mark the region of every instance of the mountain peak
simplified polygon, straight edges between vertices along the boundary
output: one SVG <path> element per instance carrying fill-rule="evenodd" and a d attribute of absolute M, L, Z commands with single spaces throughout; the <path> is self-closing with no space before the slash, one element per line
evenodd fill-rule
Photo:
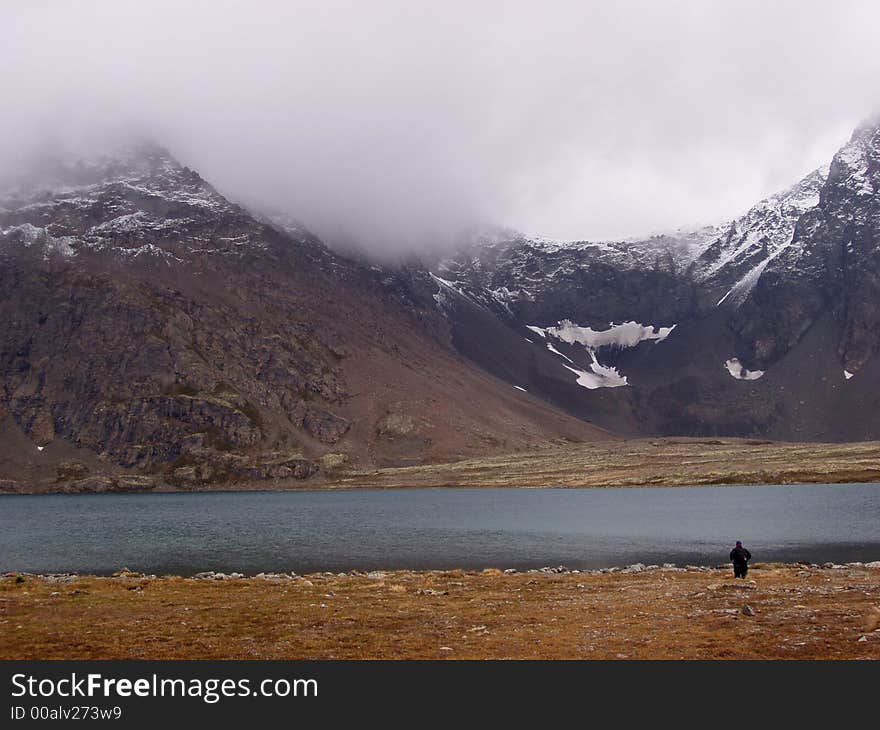
<path fill-rule="evenodd" d="M 864 118 L 855 128 L 851 136 L 850 141 L 851 142 L 861 139 L 875 138 L 880 130 L 880 111 L 877 112 Z"/>
<path fill-rule="evenodd" d="M 110 252 L 116 255 L 162 257 L 167 263 L 194 251 L 241 250 L 241 246 L 252 243 L 258 246 L 260 224 L 220 194 L 196 172 L 178 162 L 167 149 L 151 141 L 138 140 L 99 150 L 48 148 L 30 160 L 16 182 L 0 196 L 0 241 L 31 245 L 42 242 L 46 256 L 52 249 L 73 256 L 86 252 Z"/>
<path fill-rule="evenodd" d="M 841 148 L 833 158 L 829 180 L 833 185 L 842 187 L 862 198 L 873 196 L 880 187 L 880 116 L 865 121 L 856 128 L 848 143 Z"/>
<path fill-rule="evenodd" d="M 180 170 L 184 169 L 165 148 L 150 140 L 128 140 L 123 142 L 100 146 L 48 143 L 38 150 L 22 155 L 11 172 L 7 170 L 2 198 L 21 199 L 54 192 L 82 188 L 115 180 L 143 177 L 165 171 Z"/>

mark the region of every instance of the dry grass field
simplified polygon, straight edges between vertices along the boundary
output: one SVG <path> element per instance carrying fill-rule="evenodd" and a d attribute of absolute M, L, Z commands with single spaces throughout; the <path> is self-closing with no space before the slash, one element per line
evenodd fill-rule
<path fill-rule="evenodd" d="M 395 658 L 638 659 L 880 659 L 880 569 L 853 565 L 833 568 L 765 564 L 750 571 L 749 581 L 734 581 L 726 570 L 654 568 L 632 573 L 460 572 L 409 572 L 230 579 L 155 578 L 131 574 L 100 578 L 85 576 L 54 577 L 10 576 L 0 579 L 0 659 L 108 658 L 365 659 Z"/>
<path fill-rule="evenodd" d="M 656 486 L 735 484 L 825 483 L 880 481 L 880 442 L 828 443 L 794 443 L 741 439 L 664 438 L 584 443 L 517 453 L 513 455 L 470 459 L 452 463 L 344 472 L 328 479 L 326 486 L 347 487 L 424 487 L 447 486 L 482 487 L 554 487 Z"/>

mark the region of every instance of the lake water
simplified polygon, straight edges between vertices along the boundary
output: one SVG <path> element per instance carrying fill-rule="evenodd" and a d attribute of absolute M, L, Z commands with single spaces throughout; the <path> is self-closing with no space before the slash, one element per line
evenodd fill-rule
<path fill-rule="evenodd" d="M 5 496 L 0 499 L 0 571 L 110 573 L 124 566 L 147 573 L 188 575 L 205 570 L 245 572 L 453 568 L 511 567 L 520 569 L 563 564 L 571 568 L 593 568 L 636 563 L 716 564 L 724 561 L 735 539 L 742 539 L 757 561 L 839 562 L 880 559 L 880 485 L 876 484 L 837 485 L 591 489 L 442 489 Z"/>

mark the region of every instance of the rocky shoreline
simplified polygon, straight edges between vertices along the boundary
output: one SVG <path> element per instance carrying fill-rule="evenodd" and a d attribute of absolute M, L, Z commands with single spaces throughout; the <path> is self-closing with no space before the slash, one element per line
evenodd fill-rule
<path fill-rule="evenodd" d="M 19 577 L 36 579 L 50 583 L 70 583 L 80 578 L 96 578 L 124 580 L 139 579 L 153 580 L 172 578 L 190 580 L 210 580 L 215 581 L 246 580 L 294 581 L 315 578 L 364 578 L 372 580 L 382 580 L 396 574 L 418 573 L 442 575 L 459 570 L 356 570 L 336 572 L 327 571 L 301 574 L 294 572 L 262 572 L 250 575 L 239 572 L 202 571 L 189 576 L 147 574 L 123 568 L 109 576 L 74 573 L 36 573 L 9 571 L 2 574 L 3 578 L 12 579 Z M 562 565 L 520 570 L 513 568 L 486 568 L 479 570 L 465 570 L 464 573 L 508 575 L 599 575 L 649 573 L 653 572 L 668 573 L 682 572 L 707 573 L 732 570 L 732 564 L 728 563 L 711 566 L 702 565 L 646 564 L 640 562 L 622 566 L 615 566 L 593 569 L 575 569 Z M 804 562 L 786 563 L 757 563 L 750 567 L 753 571 L 770 567 L 807 570 L 830 570 L 861 569 L 880 570 L 880 560 L 840 563 L 826 562 L 822 564 Z"/>
<path fill-rule="evenodd" d="M 632 565 L 594 570 L 571 570 L 563 566 L 531 570 L 353 571 L 342 573 L 263 573 L 248 577 L 238 573 L 201 573 L 189 578 L 146 575 L 125 569 L 108 578 L 74 574 L 32 575 L 13 573 L 0 577 L 0 659 L 441 659 L 880 659 L 880 561 L 839 564 L 754 564 L 746 580 L 735 580 L 729 567 Z"/>

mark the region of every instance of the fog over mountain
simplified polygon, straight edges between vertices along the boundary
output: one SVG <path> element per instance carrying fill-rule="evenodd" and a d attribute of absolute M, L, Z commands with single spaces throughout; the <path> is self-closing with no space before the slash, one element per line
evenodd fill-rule
<path fill-rule="evenodd" d="M 315 3 L 235 2 L 174 3 L 170 2 L 6 3 L 0 28 L 0 85 L 5 107 L 0 119 L 0 166 L 6 178 L 20 171 L 23 157 L 56 144 L 99 149 L 110 140 L 136 134 L 157 140 L 235 201 L 294 214 L 331 244 L 352 243 L 384 256 L 444 243 L 464 225 L 492 223 L 558 238 L 618 238 L 729 218 L 825 163 L 848 138 L 855 123 L 878 108 L 880 57 L 872 52 L 880 8 L 865 2 L 812 3 L 796 2 L 441 3 L 430 7 L 396 2 L 329 2 Z"/>
<path fill-rule="evenodd" d="M 836 7 L 833 16 L 801 4 L 686 4 L 520 6 L 444 4 L 429 12 L 403 4 L 306 5 L 209 3 L 172 5 L 30 3 L 7 14 L 0 39 L 4 110 L 0 121 L 0 491 L 129 491 L 330 479 L 344 470 L 427 464 L 609 439 L 718 436 L 797 441 L 856 441 L 880 439 L 880 138 L 872 16 L 863 6 Z M 845 478 L 877 480 L 876 465 L 855 465 Z M 797 473 L 753 476 L 759 481 L 799 481 Z"/>

